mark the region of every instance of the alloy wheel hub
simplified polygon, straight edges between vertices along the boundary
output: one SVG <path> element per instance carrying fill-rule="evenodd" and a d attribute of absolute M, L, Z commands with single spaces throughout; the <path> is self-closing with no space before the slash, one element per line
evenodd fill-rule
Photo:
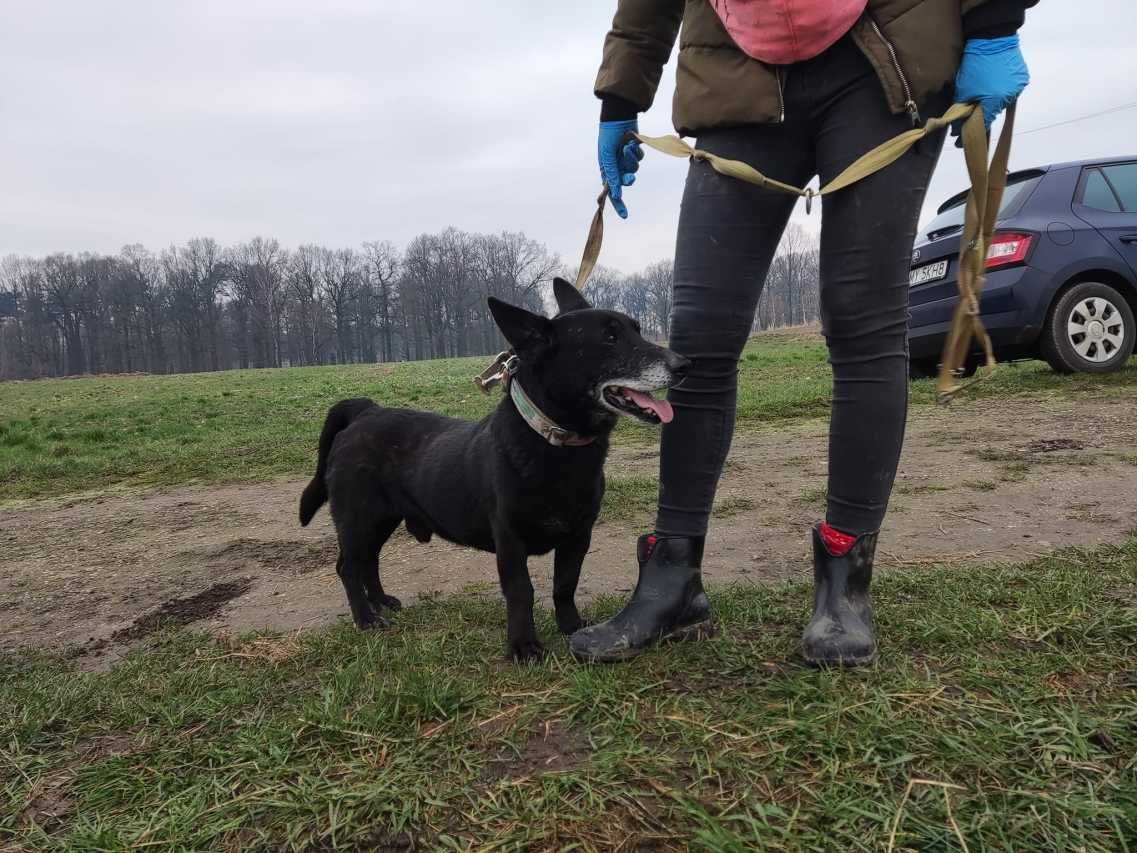
<path fill-rule="evenodd" d="M 1067 323 L 1068 340 L 1077 355 L 1087 361 L 1098 363 L 1110 361 L 1122 346 L 1126 333 L 1123 316 L 1109 299 L 1098 296 L 1092 296 L 1081 300 L 1071 309 Z"/>

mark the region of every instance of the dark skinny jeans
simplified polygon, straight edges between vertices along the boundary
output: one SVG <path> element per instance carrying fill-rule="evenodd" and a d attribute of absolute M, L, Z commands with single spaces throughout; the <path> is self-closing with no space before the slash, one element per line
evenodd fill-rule
<path fill-rule="evenodd" d="M 887 508 L 903 441 L 908 399 L 908 272 L 918 218 L 944 136 L 940 134 L 921 141 L 895 163 L 852 186 L 823 199 L 820 250 L 820 309 L 833 375 L 826 521 L 843 532 L 859 534 L 879 529 Z M 692 162 L 686 182 L 677 236 L 671 347 L 694 363 L 686 380 L 668 395 L 677 415 L 663 430 L 657 532 L 665 535 L 704 536 L 716 488 L 732 438 L 736 410 L 738 358 L 750 332 L 760 292 L 796 198 L 716 174 L 705 162 Z M 784 123 L 711 130 L 698 136 L 698 147 L 728 158 L 746 161 L 770 177 L 801 187 L 817 174 L 824 184 L 869 149 L 912 126 L 908 115 L 891 115 L 875 71 L 848 36 L 818 57 L 783 69 L 785 116 Z M 948 91 L 923 104 L 924 116 L 940 114 L 950 102 Z"/>

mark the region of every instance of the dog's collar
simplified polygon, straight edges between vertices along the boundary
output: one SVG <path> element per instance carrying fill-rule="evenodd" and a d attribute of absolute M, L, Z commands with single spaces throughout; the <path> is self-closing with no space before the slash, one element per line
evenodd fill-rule
<path fill-rule="evenodd" d="M 511 355 L 501 367 L 501 375 L 516 409 L 529 426 L 550 444 L 557 447 L 564 446 L 584 446 L 595 442 L 595 437 L 587 436 L 562 428 L 540 410 L 526 393 L 514 375 L 519 364 L 517 355 Z"/>

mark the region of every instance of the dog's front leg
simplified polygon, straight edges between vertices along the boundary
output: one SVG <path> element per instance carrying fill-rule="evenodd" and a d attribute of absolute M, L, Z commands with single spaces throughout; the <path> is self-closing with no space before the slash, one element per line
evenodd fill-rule
<path fill-rule="evenodd" d="M 510 535 L 498 532 L 494 538 L 500 584 L 506 601 L 507 621 L 507 644 L 509 653 L 515 661 L 521 662 L 539 659 L 545 652 L 536 635 L 533 616 L 534 594 L 527 566 L 527 553 L 523 543 Z"/>
<path fill-rule="evenodd" d="M 553 597 L 557 626 L 562 634 L 571 634 L 585 625 L 575 602 L 575 596 L 583 561 L 590 546 L 590 530 L 582 536 L 578 536 L 561 543 L 556 549 L 554 558 Z"/>

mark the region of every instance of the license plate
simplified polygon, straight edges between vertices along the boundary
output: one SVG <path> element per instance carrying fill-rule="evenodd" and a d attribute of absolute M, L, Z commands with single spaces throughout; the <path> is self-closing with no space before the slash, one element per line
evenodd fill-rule
<path fill-rule="evenodd" d="M 947 272 L 948 264 L 948 260 L 943 260 L 916 268 L 910 271 L 910 286 L 915 286 L 938 280 L 944 278 Z"/>

